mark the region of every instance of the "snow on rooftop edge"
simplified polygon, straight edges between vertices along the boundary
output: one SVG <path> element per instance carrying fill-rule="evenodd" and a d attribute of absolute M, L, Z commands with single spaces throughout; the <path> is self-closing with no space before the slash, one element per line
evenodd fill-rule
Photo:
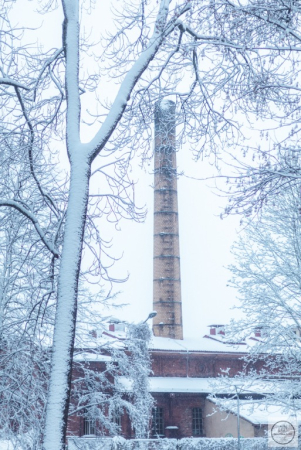
<path fill-rule="evenodd" d="M 98 361 L 103 362 L 107 362 L 112 360 L 111 356 L 102 354 L 101 353 L 87 352 L 80 352 L 74 356 L 74 361 L 94 361 L 92 362 Z"/>
<path fill-rule="evenodd" d="M 239 405 L 240 417 L 250 422 L 255 425 L 266 425 L 270 422 L 273 421 L 273 417 L 278 420 L 281 418 L 286 417 L 286 418 L 291 417 L 294 419 L 297 417 L 298 422 L 301 423 L 301 412 L 294 409 L 284 409 L 282 405 L 272 404 L 266 404 L 264 400 L 260 401 L 244 400 L 240 400 Z M 227 400 L 225 403 L 225 409 L 233 414 L 237 415 L 237 400 Z M 209 400 L 213 403 L 217 403 L 212 399 Z"/>
<path fill-rule="evenodd" d="M 248 348 L 254 345 L 255 341 L 251 339 L 247 339 L 246 342 L 238 343 L 228 343 L 224 336 L 217 335 L 213 336 L 206 335 L 198 338 L 185 338 L 182 340 L 153 336 L 149 345 L 149 350 L 187 352 L 207 352 L 230 353 L 234 353 L 239 354 L 248 352 Z M 90 348 L 95 347 L 99 347 L 109 343 L 111 345 L 121 348 L 124 346 L 124 342 L 126 338 L 126 332 L 115 331 L 98 330 L 96 339 L 91 338 L 88 345 Z"/>
<path fill-rule="evenodd" d="M 224 342 L 222 340 L 214 339 L 208 337 L 192 338 L 188 338 L 181 340 L 172 339 L 163 337 L 156 337 L 154 336 L 150 344 L 149 348 L 152 350 L 161 350 L 184 351 L 208 351 L 230 353 L 246 353 L 247 349 L 247 345 L 233 344 L 231 345 Z"/>
<path fill-rule="evenodd" d="M 149 391 L 155 393 L 196 393 L 209 394 L 214 391 L 220 394 L 225 394 L 234 393 L 235 391 L 233 386 L 219 384 L 219 378 L 201 378 L 179 377 L 149 377 Z M 269 383 L 262 382 L 252 386 L 254 387 L 249 387 L 246 391 L 246 393 L 251 394 L 266 393 L 271 392 L 271 384 Z M 124 389 L 128 392 L 132 390 L 132 381 L 126 377 L 118 377 L 118 381 Z"/>

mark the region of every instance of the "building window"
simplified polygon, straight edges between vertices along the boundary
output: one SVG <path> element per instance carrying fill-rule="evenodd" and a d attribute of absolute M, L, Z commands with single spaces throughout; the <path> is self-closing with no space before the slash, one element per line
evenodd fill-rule
<path fill-rule="evenodd" d="M 96 433 L 96 422 L 94 418 L 89 415 L 88 411 L 85 412 L 86 416 L 84 418 L 84 435 L 95 435 Z"/>
<path fill-rule="evenodd" d="M 194 436 L 198 436 L 203 435 L 203 426 L 202 413 L 202 409 L 200 408 L 192 408 L 192 435 Z"/>
<path fill-rule="evenodd" d="M 122 418 L 121 411 L 119 410 L 113 410 L 111 413 L 111 419 L 112 423 L 116 425 L 116 428 L 115 433 L 119 434 L 117 435 L 121 434 L 122 429 L 121 426 L 121 416 Z"/>
<path fill-rule="evenodd" d="M 163 408 L 159 407 L 156 407 L 152 409 L 152 432 L 153 436 L 158 437 L 164 436 L 164 429 L 163 412 Z"/>
<path fill-rule="evenodd" d="M 112 419 L 113 423 L 114 423 L 118 426 L 121 427 L 121 413 L 118 411 L 114 411 L 112 415 Z"/>

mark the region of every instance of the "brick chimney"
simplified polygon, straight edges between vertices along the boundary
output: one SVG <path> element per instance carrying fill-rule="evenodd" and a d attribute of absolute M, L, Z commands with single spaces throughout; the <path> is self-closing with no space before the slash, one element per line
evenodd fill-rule
<path fill-rule="evenodd" d="M 153 309 L 157 311 L 157 315 L 153 321 L 153 329 L 154 335 L 176 339 L 183 339 L 181 292 L 180 263 L 179 242 L 178 213 L 176 163 L 175 134 L 175 102 L 164 100 L 156 105 L 155 114 L 155 153 L 154 160 L 155 164 L 154 187 L 154 255 L 153 286 Z"/>

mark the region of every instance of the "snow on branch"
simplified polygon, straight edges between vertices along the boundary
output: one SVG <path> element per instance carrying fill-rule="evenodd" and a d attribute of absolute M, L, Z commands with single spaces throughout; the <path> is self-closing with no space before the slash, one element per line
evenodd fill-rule
<path fill-rule="evenodd" d="M 67 142 L 69 157 L 74 149 L 80 142 L 80 113 L 79 74 L 79 9 L 78 2 L 67 0 L 63 0 L 64 17 L 65 15 L 63 26 L 63 42 L 66 58 L 66 76 L 65 74 L 66 86 L 67 102 L 68 106 L 67 111 Z"/>
<path fill-rule="evenodd" d="M 120 120 L 126 107 L 127 103 L 134 88 L 141 76 L 155 56 L 161 44 L 165 37 L 164 29 L 167 20 L 169 9 L 169 0 L 161 0 L 159 9 L 154 28 L 154 31 L 145 50 L 141 54 L 126 75 L 120 87 L 114 102 L 101 128 L 87 146 L 90 160 L 93 160 L 103 148 Z"/>
<path fill-rule="evenodd" d="M 30 89 L 30 88 L 10 78 L 0 78 L 0 84 L 3 84 L 13 86 L 16 88 L 20 88 L 29 91 Z"/>
<path fill-rule="evenodd" d="M 14 208 L 30 220 L 33 224 L 43 243 L 54 256 L 58 259 L 59 255 L 57 251 L 53 246 L 46 238 L 45 234 L 41 228 L 35 215 L 31 213 L 31 212 L 18 202 L 11 200 L 0 200 L 0 207 L 3 206 L 8 206 Z"/>

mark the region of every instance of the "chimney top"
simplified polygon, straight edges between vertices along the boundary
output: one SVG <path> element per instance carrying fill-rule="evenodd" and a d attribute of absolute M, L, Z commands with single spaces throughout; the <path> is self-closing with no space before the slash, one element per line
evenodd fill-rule
<path fill-rule="evenodd" d="M 170 133 L 174 134 L 175 128 L 175 111 L 176 105 L 173 101 L 165 99 L 161 99 L 163 100 L 157 102 L 155 106 L 155 129 L 156 133 L 163 133 L 168 135 Z"/>

